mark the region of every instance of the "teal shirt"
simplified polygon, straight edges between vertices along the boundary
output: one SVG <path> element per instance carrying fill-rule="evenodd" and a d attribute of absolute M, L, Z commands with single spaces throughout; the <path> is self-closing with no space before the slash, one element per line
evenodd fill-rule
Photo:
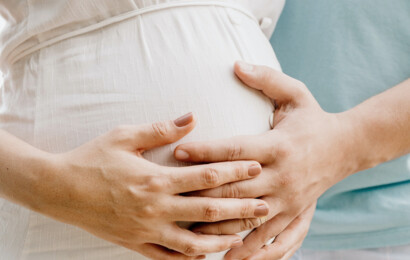
<path fill-rule="evenodd" d="M 314 95 L 325 111 L 338 112 L 347 110 L 376 94 L 388 89 L 410 77 L 410 0 L 288 0 L 271 41 L 285 73 L 304 82 Z M 365 248 L 410 244 L 410 156 L 408 155 L 351 176 L 331 188 L 320 198 L 310 231 L 303 245 L 304 248 L 323 250 Z M 410 133 L 405 137 L 410 138 Z"/>

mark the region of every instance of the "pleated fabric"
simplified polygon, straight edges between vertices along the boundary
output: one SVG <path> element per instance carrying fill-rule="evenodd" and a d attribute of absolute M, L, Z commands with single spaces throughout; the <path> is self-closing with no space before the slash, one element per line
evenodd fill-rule
<path fill-rule="evenodd" d="M 281 70 L 267 37 L 272 31 L 283 5 L 283 1 L 124 1 L 64 1 L 39 0 L 23 1 L 6 1 L 0 1 L 2 15 L 9 20 L 1 39 L 1 66 L 5 75 L 0 100 L 0 128 L 47 152 L 60 153 L 68 151 L 122 124 L 137 124 L 172 119 L 191 111 L 198 116 L 199 121 L 195 130 L 179 142 L 147 152 L 145 158 L 161 165 L 182 166 L 172 158 L 172 151 L 178 143 L 224 138 L 236 135 L 258 134 L 269 130 L 269 117 L 272 111 L 271 101 L 259 92 L 246 87 L 234 76 L 233 65 L 236 59 L 266 65 Z M 4 200 L 0 200 L 0 259 L 146 259 L 137 253 L 102 240 L 76 227 L 61 223 Z M 222 259 L 222 254 L 213 254 L 207 259 Z"/>

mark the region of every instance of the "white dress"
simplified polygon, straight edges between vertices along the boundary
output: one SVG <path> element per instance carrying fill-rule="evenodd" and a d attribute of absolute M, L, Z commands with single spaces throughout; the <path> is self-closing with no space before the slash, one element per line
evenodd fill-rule
<path fill-rule="evenodd" d="M 272 32 L 285 0 L 189 0 L 12 0 L 0 0 L 0 12 L 7 24 L 1 35 L 0 60 L 4 78 L 0 99 L 0 127 L 35 146 L 48 152 L 63 152 L 72 149 L 121 124 L 138 124 L 175 118 L 190 111 L 195 112 L 199 119 L 196 129 L 178 143 L 197 140 L 208 140 L 246 134 L 257 134 L 269 130 L 269 119 L 272 109 L 271 102 L 259 92 L 245 86 L 233 75 L 233 65 L 236 60 L 244 60 L 280 69 L 278 62 L 267 38 Z M 4 200 L 0 200 L 0 259 L 146 259 L 137 253 L 102 240 L 76 227 L 61 223 Z M 146 158 L 161 165 L 179 165 L 171 156 L 176 143 L 146 153 Z M 220 254 L 207 259 L 222 259 Z"/>

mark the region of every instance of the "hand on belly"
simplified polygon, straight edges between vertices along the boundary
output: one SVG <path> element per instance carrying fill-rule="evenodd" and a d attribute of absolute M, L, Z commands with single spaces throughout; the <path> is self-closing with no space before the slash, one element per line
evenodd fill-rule
<path fill-rule="evenodd" d="M 205 254 L 221 251 L 242 245 L 242 239 L 236 235 L 217 236 L 197 234 L 177 226 L 176 221 L 189 221 L 212 222 L 230 219 L 255 218 L 269 214 L 266 202 L 255 199 L 219 199 L 182 196 L 178 194 L 217 187 L 227 183 L 253 178 L 261 172 L 261 166 L 255 161 L 232 162 L 183 167 L 172 167 L 160 166 L 144 159 L 141 155 L 147 150 L 174 142 L 189 133 L 194 127 L 196 121 L 192 112 L 174 121 L 134 126 L 121 126 L 69 152 L 50 156 L 53 168 L 47 181 L 43 181 L 38 190 L 44 192 L 37 195 L 42 203 L 37 210 L 58 220 L 78 226 L 101 238 L 139 252 L 154 259 L 192 259 Z M 57 191 L 53 187 L 60 187 Z"/>

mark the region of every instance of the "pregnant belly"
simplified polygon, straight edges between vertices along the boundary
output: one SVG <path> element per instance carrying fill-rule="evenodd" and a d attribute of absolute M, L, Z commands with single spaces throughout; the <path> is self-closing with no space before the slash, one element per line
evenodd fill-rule
<path fill-rule="evenodd" d="M 272 111 L 271 102 L 259 92 L 244 86 L 233 74 L 233 62 L 242 59 L 280 69 L 271 46 L 253 19 L 236 10 L 220 7 L 201 7 L 197 6 L 158 11 L 140 16 L 68 39 L 43 49 L 31 57 L 19 62 L 28 67 L 34 56 L 38 62 L 33 119 L 34 145 L 50 152 L 64 152 L 80 145 L 120 124 L 137 124 L 172 119 L 190 111 L 195 112 L 199 120 L 195 130 L 179 142 L 207 140 L 246 134 L 258 134 L 269 130 L 269 116 Z M 51 220 L 31 212 L 23 255 L 30 259 L 40 251 L 42 259 L 55 256 L 80 258 L 84 256 L 88 259 L 110 257 L 125 259 L 139 259 L 135 253 L 104 242 L 78 229 Z M 179 165 L 171 156 L 176 143 L 147 152 L 144 156 L 149 160 L 164 165 Z"/>

